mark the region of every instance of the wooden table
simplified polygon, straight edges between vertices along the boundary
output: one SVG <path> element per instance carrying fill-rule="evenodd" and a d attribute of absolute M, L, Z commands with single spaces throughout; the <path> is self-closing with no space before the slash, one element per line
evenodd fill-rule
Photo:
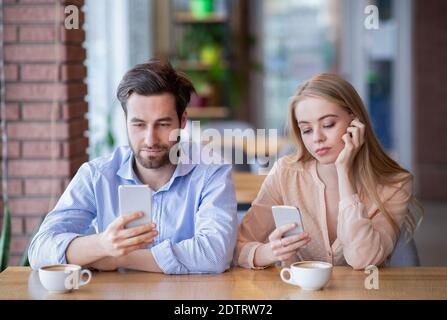
<path fill-rule="evenodd" d="M 207 300 L 221 299 L 225 300 L 238 299 L 258 299 L 262 300 L 289 299 L 295 300 L 310 299 L 447 299 L 447 267 L 437 268 L 415 267 L 409 268 L 389 268 L 379 269 L 379 290 L 365 289 L 364 283 L 367 276 L 363 271 L 355 271 L 348 267 L 335 267 L 330 281 L 323 291 L 304 291 L 297 287 L 282 282 L 279 277 L 280 267 L 273 267 L 263 270 L 252 270 L 235 268 L 222 274 L 214 275 L 169 275 L 139 272 L 94 272 L 90 283 L 76 291 L 65 294 L 48 294 L 41 285 L 38 278 L 38 273 L 26 267 L 10 267 L 0 274 L 0 299 L 78 299 L 99 300 L 116 299 L 120 300 L 131 299 L 202 299 Z"/>
<path fill-rule="evenodd" d="M 255 199 L 266 176 L 264 175 L 257 175 L 252 173 L 244 172 L 233 172 L 233 179 L 235 187 L 236 197 L 238 204 L 250 204 Z"/>

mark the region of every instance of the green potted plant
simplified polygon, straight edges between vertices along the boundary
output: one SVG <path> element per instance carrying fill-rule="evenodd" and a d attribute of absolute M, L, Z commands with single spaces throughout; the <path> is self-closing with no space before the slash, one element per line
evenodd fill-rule
<path fill-rule="evenodd" d="M 212 14 L 214 9 L 214 5 L 213 0 L 191 0 L 191 4 L 190 8 L 192 16 L 198 19 L 201 19 L 206 18 Z"/>
<path fill-rule="evenodd" d="M 220 95 L 220 88 L 225 78 L 225 69 L 222 54 L 222 48 L 226 35 L 221 25 L 190 24 L 184 33 L 179 44 L 179 55 L 180 61 L 186 62 L 186 66 L 185 71 L 192 81 L 198 93 L 192 98 L 191 105 L 203 107 L 209 105 L 215 105 L 219 103 Z"/>
<path fill-rule="evenodd" d="M 222 46 L 225 41 L 225 34 L 220 25 L 213 25 L 191 24 L 185 31 L 180 41 L 179 48 L 180 59 L 191 62 L 202 63 L 207 65 L 211 65 L 216 63 L 220 63 L 221 59 Z"/>
<path fill-rule="evenodd" d="M 11 221 L 9 208 L 7 204 L 8 203 L 4 203 L 3 218 L 2 230 L 0 237 L 0 272 L 6 269 L 8 265 L 10 247 L 11 235 Z"/>
<path fill-rule="evenodd" d="M 3 211 L 2 226 L 0 237 L 0 272 L 7 268 L 8 264 L 11 239 L 11 218 L 8 199 L 8 185 L 7 187 L 8 177 L 7 171 L 8 165 L 7 163 L 8 159 L 8 139 L 6 127 L 6 106 L 2 98 L 1 109 L 1 134 L 2 142 L 1 155 L 2 157 L 1 162 L 2 178 L 1 176 L 2 190 Z M 5 88 L 5 84 L 3 75 L 0 76 L 0 87 L 1 89 Z M 0 89 L 0 96 L 4 98 L 4 91 Z"/>
<path fill-rule="evenodd" d="M 221 54 L 222 50 L 220 46 L 216 44 L 211 43 L 203 46 L 200 50 L 199 60 L 203 65 L 210 66 L 220 64 L 221 60 Z"/>
<path fill-rule="evenodd" d="M 226 102 L 235 112 L 239 107 L 248 89 L 246 80 L 240 71 L 243 67 L 225 60 L 231 58 L 224 56 L 224 46 L 232 45 L 238 41 L 238 35 L 236 35 L 228 28 L 220 24 L 212 24 L 194 23 L 186 26 L 180 39 L 178 49 L 179 59 L 185 67 L 183 69 L 189 77 L 193 78 L 193 83 L 197 91 L 197 97 L 194 97 L 191 105 L 203 106 L 206 105 L 221 105 Z M 252 47 L 255 43 L 255 38 L 252 36 L 248 36 L 242 40 L 246 48 Z M 261 71 L 260 65 L 252 64 L 247 67 L 251 70 Z M 237 61 L 238 50 L 234 50 L 233 52 L 228 54 L 233 60 Z M 221 96 L 225 93 L 226 101 L 222 101 Z"/>

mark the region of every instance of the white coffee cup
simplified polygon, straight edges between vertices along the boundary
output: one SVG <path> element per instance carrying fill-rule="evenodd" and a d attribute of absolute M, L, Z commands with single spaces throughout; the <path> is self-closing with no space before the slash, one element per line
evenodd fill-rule
<path fill-rule="evenodd" d="M 72 264 L 61 264 L 59 265 L 52 265 L 41 267 L 38 272 L 40 281 L 44 288 L 48 290 L 51 293 L 64 293 L 69 292 L 74 289 L 79 289 L 79 286 L 83 286 L 89 283 L 92 277 L 91 271 L 86 269 L 82 269 L 81 266 Z M 83 280 L 83 277 L 86 273 L 88 276 L 87 280 Z"/>
<path fill-rule="evenodd" d="M 287 283 L 300 286 L 304 290 L 319 290 L 325 286 L 328 282 L 331 276 L 333 267 L 331 263 L 316 261 L 303 261 L 291 264 L 290 268 L 282 268 L 280 275 L 282 280 Z M 288 278 L 284 277 L 287 272 L 289 276 Z"/>

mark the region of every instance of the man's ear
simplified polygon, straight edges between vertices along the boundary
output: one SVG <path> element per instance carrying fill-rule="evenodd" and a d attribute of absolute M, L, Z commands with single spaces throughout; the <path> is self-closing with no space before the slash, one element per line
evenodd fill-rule
<path fill-rule="evenodd" d="M 186 110 L 185 110 L 182 115 L 181 119 L 180 128 L 183 129 L 185 128 L 187 121 L 187 114 Z"/>

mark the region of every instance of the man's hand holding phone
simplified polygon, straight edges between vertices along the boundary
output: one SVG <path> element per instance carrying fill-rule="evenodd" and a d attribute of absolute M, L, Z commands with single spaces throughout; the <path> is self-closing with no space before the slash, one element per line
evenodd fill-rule
<path fill-rule="evenodd" d="M 144 217 L 142 212 L 133 212 L 133 213 L 122 215 L 114 220 L 100 236 L 100 244 L 104 251 L 104 255 L 110 257 L 120 257 L 128 254 L 136 250 L 145 248 L 153 242 L 158 233 L 156 230 L 156 225 L 153 223 L 144 224 L 136 227 L 126 228 L 126 224 Z"/>

